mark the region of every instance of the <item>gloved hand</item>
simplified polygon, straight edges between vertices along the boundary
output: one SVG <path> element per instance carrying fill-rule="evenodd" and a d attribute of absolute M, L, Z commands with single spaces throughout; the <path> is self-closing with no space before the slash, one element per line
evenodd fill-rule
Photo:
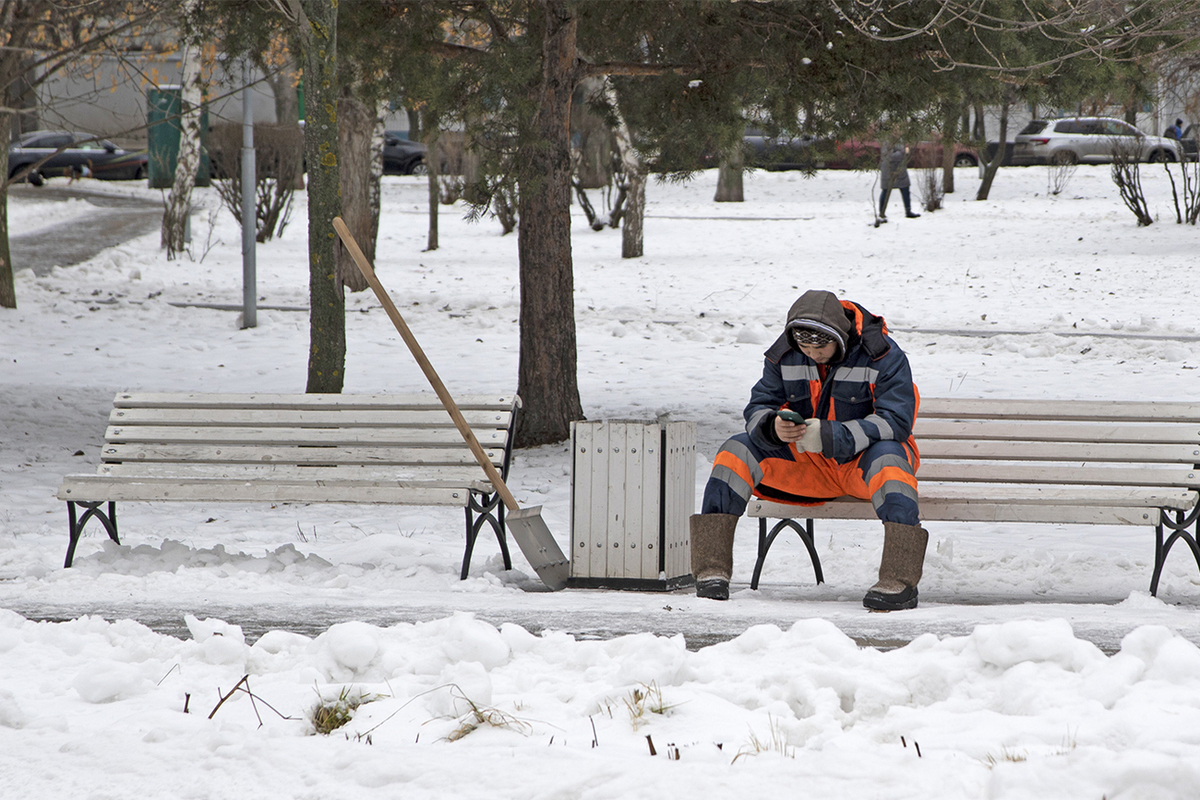
<path fill-rule="evenodd" d="M 803 451 L 820 453 L 822 449 L 820 429 L 821 422 L 818 418 L 805 419 L 806 431 L 797 442 L 797 448 Z"/>

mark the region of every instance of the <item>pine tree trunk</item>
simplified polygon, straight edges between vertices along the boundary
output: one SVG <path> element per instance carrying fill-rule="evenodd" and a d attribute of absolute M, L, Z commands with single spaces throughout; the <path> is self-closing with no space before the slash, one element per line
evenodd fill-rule
<path fill-rule="evenodd" d="M 532 97 L 539 112 L 520 159 L 518 246 L 521 297 L 520 314 L 520 355 L 518 391 L 525 404 L 516 435 L 516 445 L 524 447 L 563 441 L 569 437 L 571 421 L 583 418 L 577 383 L 577 362 L 570 222 L 570 181 L 569 114 L 576 73 L 576 21 L 567 2 L 545 0 L 529 34 L 542 42 L 542 78 Z"/>
<path fill-rule="evenodd" d="M 956 133 L 958 115 L 956 106 L 948 103 L 943 108 L 942 152 L 943 194 L 952 194 L 955 189 L 954 182 L 957 138 Z"/>
<path fill-rule="evenodd" d="M 306 391 L 310 393 L 340 393 L 343 385 L 346 348 L 344 298 L 337 276 L 335 253 L 336 234 L 331 220 L 340 214 L 337 104 L 339 96 L 336 39 L 338 0 L 299 0 L 305 16 L 300 20 L 299 33 L 304 49 L 306 104 L 305 144 L 308 174 L 309 267 L 310 271 L 310 345 Z"/>
<path fill-rule="evenodd" d="M 1003 100 L 1000 107 L 999 132 L 998 146 L 991 162 L 987 164 L 982 181 L 976 195 L 976 201 L 987 200 L 991 185 L 1000 166 L 1003 162 L 1005 156 L 1009 109 L 1013 98 L 1006 96 Z"/>
<path fill-rule="evenodd" d="M 339 182 L 341 190 L 341 216 L 368 260 L 373 263 L 375 259 L 375 238 L 373 233 L 370 188 L 372 153 L 371 148 L 374 125 L 374 116 L 365 103 L 353 96 L 343 96 L 338 103 L 338 134 Z M 353 292 L 362 291 L 368 287 L 366 280 L 346 249 L 339 245 L 336 249 L 337 274 L 340 284 Z"/>
<path fill-rule="evenodd" d="M 723 154 L 718 169 L 718 182 L 714 202 L 744 202 L 743 174 L 744 170 L 744 155 L 740 143 L 736 147 Z"/>
<path fill-rule="evenodd" d="M 191 209 L 191 195 L 200 162 L 201 106 L 203 100 L 201 40 L 196 34 L 189 34 L 189 40 L 183 51 L 181 70 L 180 142 L 173 183 L 164 214 L 161 233 L 161 246 L 166 249 L 169 260 L 185 250 L 186 244 L 187 224 Z M 184 16 L 190 20 L 194 12 L 197 0 L 191 0 L 185 5 Z"/>

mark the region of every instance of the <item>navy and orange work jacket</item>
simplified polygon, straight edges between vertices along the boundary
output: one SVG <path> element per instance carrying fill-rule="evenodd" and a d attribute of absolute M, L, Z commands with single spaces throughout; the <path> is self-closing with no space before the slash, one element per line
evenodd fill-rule
<path fill-rule="evenodd" d="M 758 447 L 768 450 L 782 446 L 773 434 L 775 411 L 787 407 L 807 418 L 821 418 L 822 456 L 847 464 L 875 441 L 890 440 L 907 444 L 915 451 L 912 430 L 919 406 L 919 396 L 906 355 L 888 334 L 884 318 L 866 312 L 858 303 L 842 301 L 852 325 L 845 355 L 840 362 L 829 364 L 823 379 L 818 364 L 792 347 L 784 333 L 765 353 L 763 375 L 751 391 L 751 399 L 744 412 L 747 433 Z"/>

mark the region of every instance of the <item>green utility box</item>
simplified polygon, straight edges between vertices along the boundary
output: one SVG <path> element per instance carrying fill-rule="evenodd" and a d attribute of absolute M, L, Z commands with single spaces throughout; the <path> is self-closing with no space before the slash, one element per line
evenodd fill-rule
<path fill-rule="evenodd" d="M 148 116 L 148 172 L 150 188 L 170 189 L 173 185 L 181 134 L 179 118 L 181 111 L 181 87 L 176 84 L 149 88 L 147 96 Z M 211 169 L 207 146 L 208 111 L 206 102 L 201 109 L 201 158 L 195 181 L 196 186 L 211 186 Z"/>

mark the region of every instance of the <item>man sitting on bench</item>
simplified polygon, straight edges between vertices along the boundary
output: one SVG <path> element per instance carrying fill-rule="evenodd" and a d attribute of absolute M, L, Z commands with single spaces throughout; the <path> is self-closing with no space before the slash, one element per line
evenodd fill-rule
<path fill-rule="evenodd" d="M 886 531 L 878 582 L 864 595 L 864 607 L 881 611 L 915 608 L 928 534 L 920 525 L 916 473 L 920 457 L 911 433 L 919 401 L 906 355 L 888 335 L 884 321 L 853 302 L 839 300 L 832 292 L 812 290 L 800 297 L 789 310 L 784 332 L 765 354 L 764 370 L 744 412 L 747 431 L 728 439 L 717 454 L 699 513 L 690 518 L 692 569 L 699 597 L 728 600 L 734 531 L 752 496 L 785 503 L 818 504 L 826 499 L 849 496 L 871 501 Z"/>

